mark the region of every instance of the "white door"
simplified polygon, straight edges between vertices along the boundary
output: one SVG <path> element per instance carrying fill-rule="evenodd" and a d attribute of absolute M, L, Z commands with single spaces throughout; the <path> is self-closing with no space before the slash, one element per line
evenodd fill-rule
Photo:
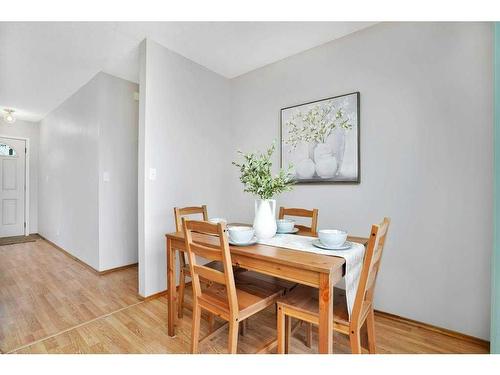
<path fill-rule="evenodd" d="M 26 152 L 26 141 L 0 137 L 0 201 L 1 207 L 0 216 L 0 237 L 18 236 L 25 234 L 25 174 Z"/>

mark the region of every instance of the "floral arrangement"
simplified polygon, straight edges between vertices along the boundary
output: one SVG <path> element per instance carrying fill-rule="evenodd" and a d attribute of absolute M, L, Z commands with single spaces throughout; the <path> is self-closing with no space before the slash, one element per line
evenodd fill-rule
<path fill-rule="evenodd" d="M 336 127 L 347 130 L 351 130 L 353 120 L 351 115 L 346 114 L 343 105 L 335 106 L 332 100 L 328 102 L 312 106 L 306 113 L 298 112 L 285 124 L 288 130 L 289 138 L 284 142 L 294 149 L 301 142 L 311 143 L 309 142 L 325 143 L 328 137 Z"/>
<path fill-rule="evenodd" d="M 281 169 L 277 175 L 273 176 L 271 172 L 272 163 L 271 157 L 275 150 L 276 144 L 274 141 L 270 148 L 264 153 L 246 153 L 238 152 L 245 160 L 240 164 L 234 161 L 231 163 L 240 169 L 240 180 L 244 186 L 244 191 L 256 195 L 262 199 L 270 199 L 283 192 L 290 191 L 294 182 L 291 172 L 292 166 L 289 166 L 287 170 Z"/>

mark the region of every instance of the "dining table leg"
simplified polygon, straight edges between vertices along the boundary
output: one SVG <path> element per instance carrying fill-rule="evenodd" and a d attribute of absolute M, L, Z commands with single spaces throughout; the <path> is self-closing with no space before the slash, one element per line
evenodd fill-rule
<path fill-rule="evenodd" d="M 326 354 L 331 354 L 333 351 L 333 280 L 331 274 L 321 273 L 319 280 L 319 328 L 318 326 L 319 334 L 319 353 Z"/>
<path fill-rule="evenodd" d="M 175 336 L 175 317 L 176 313 L 175 302 L 176 295 L 175 278 L 175 252 L 171 245 L 171 241 L 168 237 L 166 240 L 167 268 L 167 279 L 168 301 L 168 335 L 172 337 Z"/>

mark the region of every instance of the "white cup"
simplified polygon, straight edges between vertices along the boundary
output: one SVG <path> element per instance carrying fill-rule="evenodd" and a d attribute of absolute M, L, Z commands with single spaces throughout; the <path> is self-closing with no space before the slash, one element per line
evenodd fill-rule
<path fill-rule="evenodd" d="M 277 221 L 276 219 L 277 228 L 278 232 L 291 232 L 294 228 L 295 225 L 295 221 L 290 219 L 278 219 Z"/>
<path fill-rule="evenodd" d="M 325 229 L 318 232 L 319 239 L 322 244 L 328 247 L 336 247 L 340 246 L 344 244 L 347 238 L 347 232 L 342 230 L 330 229 Z"/>
<path fill-rule="evenodd" d="M 229 235 L 230 240 L 235 243 L 247 243 L 251 241 L 255 234 L 255 230 L 251 227 L 245 226 L 231 226 L 227 228 Z"/>

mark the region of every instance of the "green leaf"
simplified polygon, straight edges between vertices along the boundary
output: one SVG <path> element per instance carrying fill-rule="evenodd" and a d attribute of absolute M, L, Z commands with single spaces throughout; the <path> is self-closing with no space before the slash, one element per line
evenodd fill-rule
<path fill-rule="evenodd" d="M 237 152 L 243 157 L 244 161 L 241 165 L 234 161 L 231 163 L 240 169 L 240 180 L 244 186 L 244 191 L 258 196 L 262 199 L 270 199 L 283 192 L 292 190 L 292 186 L 294 182 L 291 174 L 292 166 L 288 166 L 287 170 L 281 169 L 278 174 L 273 177 L 271 172 L 272 164 L 271 159 L 276 147 L 276 142 L 273 142 L 271 146 L 264 153 L 258 152 L 244 154 L 240 151 Z"/>

